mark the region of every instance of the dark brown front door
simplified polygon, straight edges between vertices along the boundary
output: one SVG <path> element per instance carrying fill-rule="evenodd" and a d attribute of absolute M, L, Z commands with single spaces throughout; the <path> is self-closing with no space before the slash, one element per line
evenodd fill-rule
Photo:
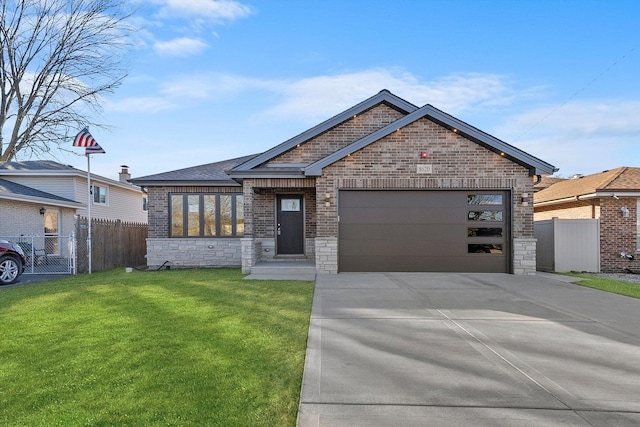
<path fill-rule="evenodd" d="M 276 229 L 277 239 L 277 254 L 281 255 L 294 254 L 304 254 L 304 220 L 303 199 L 303 195 L 277 195 L 277 225 Z"/>

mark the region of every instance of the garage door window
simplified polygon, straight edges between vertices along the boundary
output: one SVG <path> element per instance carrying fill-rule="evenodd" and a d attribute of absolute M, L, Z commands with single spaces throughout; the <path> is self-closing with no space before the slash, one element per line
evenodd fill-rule
<path fill-rule="evenodd" d="M 475 195 L 467 195 L 468 205 L 503 205 L 503 196 L 500 194 L 477 194 Z"/>
<path fill-rule="evenodd" d="M 490 221 L 501 222 L 503 219 L 503 212 L 501 211 L 485 210 L 487 211 L 468 211 L 468 221 Z"/>
<path fill-rule="evenodd" d="M 499 254 L 503 254 L 503 244 L 468 244 L 468 253 L 476 253 Z"/>
<path fill-rule="evenodd" d="M 498 227 L 494 228 L 489 228 L 469 227 L 468 230 L 468 237 L 502 237 L 503 229 Z"/>

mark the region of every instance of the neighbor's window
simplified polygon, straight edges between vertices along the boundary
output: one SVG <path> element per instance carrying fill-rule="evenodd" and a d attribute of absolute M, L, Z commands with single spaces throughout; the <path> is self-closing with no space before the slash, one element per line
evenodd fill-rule
<path fill-rule="evenodd" d="M 94 185 L 92 187 L 93 203 L 96 204 L 107 204 L 108 202 L 108 188 Z"/>
<path fill-rule="evenodd" d="M 244 219 L 243 194 L 225 193 L 221 194 L 172 194 L 170 198 L 171 214 L 171 237 L 208 237 L 212 236 L 227 237 L 242 236 L 244 232 Z"/>
<path fill-rule="evenodd" d="M 144 197 L 142 199 L 142 207 L 143 211 L 148 211 L 148 198 Z"/>

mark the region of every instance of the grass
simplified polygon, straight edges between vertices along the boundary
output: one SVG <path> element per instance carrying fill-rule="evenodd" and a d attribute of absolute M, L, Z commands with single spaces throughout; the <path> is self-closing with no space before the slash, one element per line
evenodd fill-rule
<path fill-rule="evenodd" d="M 304 361 L 313 287 L 309 282 L 243 281 L 239 269 L 139 272 L 110 271 L 0 290 L 0 426 L 295 426 Z"/>
<path fill-rule="evenodd" d="M 575 284 L 583 286 L 601 290 L 608 292 L 636 298 L 640 298 L 640 285 L 622 280 L 616 280 L 586 273 L 570 273 L 571 276 L 583 278 Z"/>

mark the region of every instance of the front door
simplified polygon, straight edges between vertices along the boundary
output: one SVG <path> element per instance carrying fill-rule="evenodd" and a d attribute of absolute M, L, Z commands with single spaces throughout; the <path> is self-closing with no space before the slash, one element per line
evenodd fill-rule
<path fill-rule="evenodd" d="M 304 254 L 304 222 L 303 195 L 277 195 L 277 214 L 276 223 L 277 247 L 277 254 Z"/>

